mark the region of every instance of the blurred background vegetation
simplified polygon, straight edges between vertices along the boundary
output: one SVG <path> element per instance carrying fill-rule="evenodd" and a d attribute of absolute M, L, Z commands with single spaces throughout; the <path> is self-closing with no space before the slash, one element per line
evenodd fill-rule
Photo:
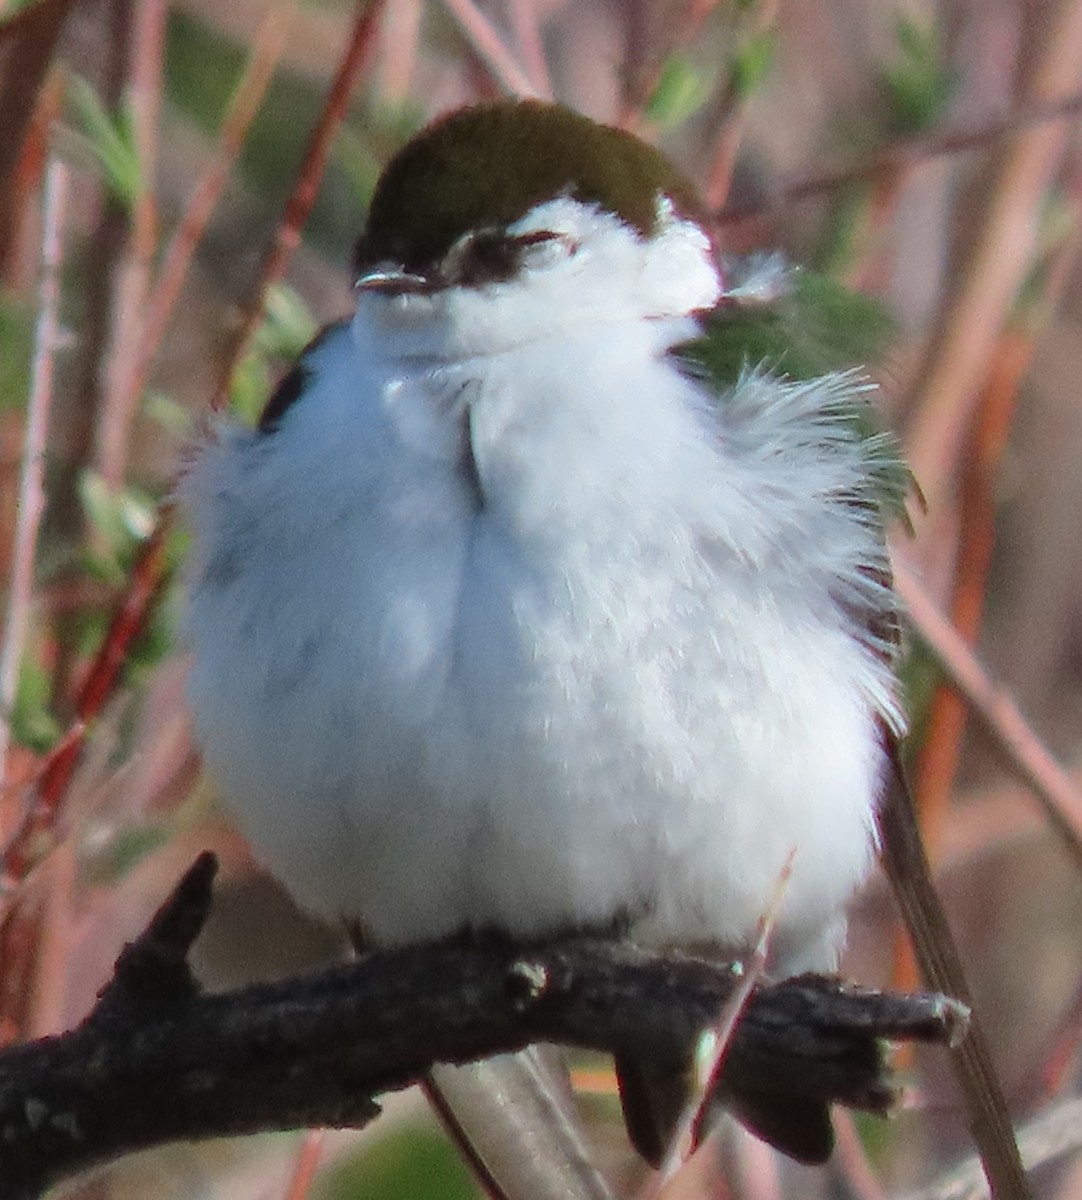
<path fill-rule="evenodd" d="M 216 405 L 251 421 L 281 370 L 319 324 L 349 311 L 351 249 L 382 162 L 430 116 L 470 100 L 513 92 L 549 95 L 656 141 L 702 186 L 726 254 L 777 249 L 873 300 L 893 319 L 891 348 L 867 365 L 881 384 L 882 416 L 905 440 L 927 503 L 897 553 L 1031 722 L 1013 734 L 976 723 L 943 681 L 943 663 L 916 638 L 907 672 L 916 729 L 912 750 L 926 832 L 1018 1120 L 1059 1105 L 1078 1091 L 1082 1011 L 1077 779 L 1043 765 L 1051 823 L 1016 766 L 1051 751 L 1072 770 L 1082 739 L 1082 269 L 1082 159 L 1073 115 L 1082 107 L 1082 2 L 1072 0 L 398 0 L 356 6 L 341 0 L 0 0 L 0 758 L 1 762 L 0 1034 L 7 1042 L 65 1028 L 85 1014 L 123 941 L 136 933 L 197 850 L 212 845 L 227 865 L 218 907 L 198 953 L 198 969 L 212 987 L 295 970 L 335 952 L 336 939 L 296 914 L 230 831 L 190 743 L 175 630 L 182 538 L 166 512 L 171 486 Z M 77 1198 L 458 1197 L 476 1193 L 416 1096 L 391 1097 L 386 1116 L 364 1134 L 284 1135 L 160 1151 L 121 1163 L 63 1192 Z M 969 1151 L 961 1105 L 941 1055 L 902 1061 L 908 1103 L 892 1123 L 841 1120 L 839 1153 L 825 1171 L 798 1170 L 741 1136 L 727 1146 L 726 1175 L 734 1197 L 905 1195 Z M 882 881 L 874 880 L 856 907 L 846 973 L 870 983 L 914 981 Z M 607 1064 L 580 1061 L 575 1077 L 599 1160 L 628 1195 L 641 1171 L 626 1148 Z M 1039 1196 L 1082 1195 L 1082 1162 L 1063 1151 L 1035 1174 Z M 844 343 L 859 307 L 814 303 L 801 315 Z"/>

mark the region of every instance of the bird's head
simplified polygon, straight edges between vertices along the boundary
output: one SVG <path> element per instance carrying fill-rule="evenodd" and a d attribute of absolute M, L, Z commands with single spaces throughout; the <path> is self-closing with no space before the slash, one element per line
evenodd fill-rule
<path fill-rule="evenodd" d="M 438 328 L 463 354 L 493 352 L 522 342 L 595 323 L 680 316 L 713 306 L 721 290 L 717 260 L 693 186 L 656 150 L 627 132 L 599 124 L 560 106 L 533 101 L 505 101 L 459 110 L 426 128 L 395 154 L 380 178 L 357 252 L 358 311 L 401 349 L 422 354 Z"/>

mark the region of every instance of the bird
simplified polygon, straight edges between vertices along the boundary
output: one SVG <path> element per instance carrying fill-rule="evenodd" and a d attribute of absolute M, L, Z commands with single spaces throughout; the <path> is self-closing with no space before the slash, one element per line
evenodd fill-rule
<path fill-rule="evenodd" d="M 652 145 L 548 101 L 504 100 L 457 109 L 422 129 L 391 158 L 377 184 L 356 253 L 354 314 L 323 329 L 274 392 L 255 428 L 223 424 L 200 450 L 179 491 L 192 539 L 185 627 L 193 658 L 187 691 L 204 760 L 252 847 L 305 909 L 353 930 L 359 946 L 396 946 L 490 929 L 523 942 L 560 933 L 610 934 L 643 946 L 738 958 L 776 896 L 769 966 L 776 975 L 835 970 L 844 942 L 847 906 L 876 859 L 876 814 L 906 721 L 896 677 L 898 603 L 891 582 L 885 528 L 902 507 L 909 480 L 895 441 L 874 424 L 871 384 L 854 369 L 801 376 L 781 355 L 761 362 L 742 330 L 717 239 L 693 185 Z M 682 1066 L 625 1055 L 616 1065 L 632 1140 L 652 1163 L 660 1159 L 680 1104 Z M 802 1161 L 823 1162 L 833 1145 L 829 1116 L 812 1105 L 776 1114 L 750 1097 L 736 1111 L 752 1130 Z"/>

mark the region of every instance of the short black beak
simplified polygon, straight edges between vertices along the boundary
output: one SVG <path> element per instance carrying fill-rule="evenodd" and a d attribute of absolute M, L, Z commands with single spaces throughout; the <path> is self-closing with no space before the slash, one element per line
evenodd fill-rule
<path fill-rule="evenodd" d="M 355 290 L 381 293 L 390 295 L 411 294 L 427 294 L 439 289 L 439 284 L 428 276 L 403 269 L 391 268 L 374 268 L 363 273 L 354 283 Z"/>

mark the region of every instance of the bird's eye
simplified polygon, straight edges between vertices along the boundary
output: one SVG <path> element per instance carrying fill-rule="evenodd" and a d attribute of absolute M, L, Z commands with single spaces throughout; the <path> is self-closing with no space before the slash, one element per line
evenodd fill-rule
<path fill-rule="evenodd" d="M 543 230 L 514 235 L 496 230 L 470 234 L 459 240 L 447 254 L 440 266 L 441 275 L 446 283 L 477 287 L 509 280 L 525 268 L 541 268 L 573 254 L 578 248 L 574 240 L 559 232 Z"/>
<path fill-rule="evenodd" d="M 568 234 L 550 230 L 540 230 L 518 235 L 513 239 L 518 248 L 523 265 L 533 267 L 543 267 L 573 256 L 579 248 L 578 242 Z"/>

